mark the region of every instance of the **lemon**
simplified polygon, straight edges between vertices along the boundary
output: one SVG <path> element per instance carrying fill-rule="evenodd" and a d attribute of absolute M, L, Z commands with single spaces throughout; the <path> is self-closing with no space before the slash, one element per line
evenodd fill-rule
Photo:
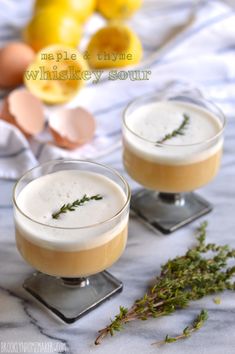
<path fill-rule="evenodd" d="M 31 20 L 23 32 L 23 37 L 26 43 L 27 43 L 36 51 L 37 51 L 49 45 L 54 44 L 61 44 L 73 47 L 77 47 L 80 41 L 82 32 L 81 27 L 77 21 L 71 13 L 65 12 L 61 9 L 57 9 L 56 7 L 48 7 L 43 10 L 38 12 Z"/>
<path fill-rule="evenodd" d="M 143 52 L 142 49 L 142 45 L 138 37 L 130 28 L 123 24 L 111 23 L 110 24 L 102 28 L 95 33 L 92 37 L 89 43 L 86 51 L 90 67 L 98 69 L 101 68 L 115 68 L 128 66 L 138 64 L 142 57 Z"/>
<path fill-rule="evenodd" d="M 36 0 L 35 7 L 35 12 L 37 12 L 40 10 L 44 9 L 45 7 L 52 6 L 59 8 L 57 9 L 62 9 L 66 11 L 72 11 L 76 17 L 77 20 L 82 23 L 86 21 L 92 14 L 95 10 L 96 4 L 96 0 Z"/>
<path fill-rule="evenodd" d="M 105 17 L 108 19 L 123 19 L 129 17 L 136 11 L 140 8 L 142 4 L 142 0 L 98 0 L 97 3 L 97 8 L 100 13 Z"/>
<path fill-rule="evenodd" d="M 35 61 L 28 67 L 25 73 L 24 80 L 26 86 L 31 93 L 46 103 L 50 104 L 65 103 L 72 99 L 78 92 L 84 84 L 82 73 L 88 69 L 87 65 L 82 56 L 76 49 L 60 45 L 54 45 L 45 48 L 37 54 Z"/>

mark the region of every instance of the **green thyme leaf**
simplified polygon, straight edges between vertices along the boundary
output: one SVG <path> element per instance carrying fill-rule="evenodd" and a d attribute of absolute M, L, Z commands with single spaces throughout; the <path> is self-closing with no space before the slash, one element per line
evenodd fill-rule
<path fill-rule="evenodd" d="M 217 297 L 213 299 L 214 303 L 218 305 L 221 304 L 221 298 L 219 297 Z"/>

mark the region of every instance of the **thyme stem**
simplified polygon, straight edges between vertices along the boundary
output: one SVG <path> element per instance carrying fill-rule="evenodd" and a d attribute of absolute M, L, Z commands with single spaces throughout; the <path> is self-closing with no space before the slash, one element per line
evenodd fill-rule
<path fill-rule="evenodd" d="M 206 310 L 202 310 L 198 316 L 195 319 L 191 326 L 187 326 L 180 335 L 173 337 L 171 337 L 168 335 L 167 334 L 164 340 L 153 343 L 151 344 L 154 345 L 162 345 L 167 343 L 171 343 L 190 337 L 193 333 L 201 328 L 207 320 L 208 318 L 208 314 Z"/>
<path fill-rule="evenodd" d="M 57 219 L 59 218 L 61 214 L 67 213 L 69 211 L 75 211 L 75 208 L 81 206 L 83 206 L 85 202 L 88 202 L 92 200 L 97 200 L 97 201 L 102 199 L 104 198 L 100 195 L 98 194 L 90 197 L 85 194 L 84 195 L 81 199 L 78 199 L 73 202 L 74 203 L 63 204 L 60 209 L 53 213 L 52 216 L 53 219 Z"/>
<path fill-rule="evenodd" d="M 178 135 L 184 135 L 184 132 L 190 121 L 190 118 L 188 114 L 183 114 L 183 118 L 184 118 L 182 122 L 178 128 L 174 130 L 170 133 L 166 134 L 162 139 L 157 141 L 156 144 L 161 144 L 170 139 L 177 136 Z"/>

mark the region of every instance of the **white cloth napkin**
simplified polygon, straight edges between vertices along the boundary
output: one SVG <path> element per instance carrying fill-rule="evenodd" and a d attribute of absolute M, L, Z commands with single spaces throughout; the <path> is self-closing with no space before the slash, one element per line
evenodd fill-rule
<path fill-rule="evenodd" d="M 192 1 L 186 0 L 169 1 L 145 0 L 143 8 L 128 22 L 140 36 L 144 47 L 144 58 L 137 70 L 151 70 L 150 81 L 110 81 L 106 79 L 96 84 L 89 83 L 68 106 L 70 107 L 81 106 L 89 110 L 95 115 L 97 123 L 97 129 L 95 137 L 91 143 L 73 151 L 68 151 L 46 143 L 47 135 L 43 135 L 27 141 L 18 129 L 0 120 L 0 178 L 6 178 L 17 179 L 23 172 L 39 163 L 53 159 L 65 158 L 88 159 L 96 159 L 101 156 L 108 155 L 121 144 L 121 123 L 122 113 L 126 105 L 134 98 L 150 92 L 158 92 L 167 88 L 190 90 L 196 87 L 206 96 L 210 98 L 224 110 L 227 115 L 233 115 L 233 104 L 235 100 L 235 13 L 233 8 L 221 1 Z M 3 0 L 0 5 L 0 44 L 13 40 L 19 36 L 19 30 L 30 18 L 31 1 Z M 85 29 L 85 36 L 82 45 L 83 49 L 89 37 L 96 29 L 103 25 L 104 21 L 96 14 L 89 22 Z M 46 108 L 47 115 L 59 108 Z"/>

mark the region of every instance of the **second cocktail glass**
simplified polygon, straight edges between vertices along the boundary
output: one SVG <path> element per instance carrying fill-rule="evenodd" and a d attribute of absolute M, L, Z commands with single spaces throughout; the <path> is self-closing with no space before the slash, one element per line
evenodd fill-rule
<path fill-rule="evenodd" d="M 212 205 L 192 191 L 210 182 L 216 175 L 219 169 L 223 145 L 223 134 L 225 123 L 225 118 L 222 112 L 212 103 L 202 98 L 196 98 L 191 95 L 172 94 L 168 93 L 165 98 L 160 100 L 156 95 L 151 95 L 140 98 L 129 104 L 124 113 L 123 124 L 123 142 L 124 146 L 123 161 L 127 172 L 135 181 L 146 188 L 136 192 L 132 198 L 131 208 L 142 220 L 155 229 L 158 229 L 164 233 L 169 233 L 212 210 Z"/>

